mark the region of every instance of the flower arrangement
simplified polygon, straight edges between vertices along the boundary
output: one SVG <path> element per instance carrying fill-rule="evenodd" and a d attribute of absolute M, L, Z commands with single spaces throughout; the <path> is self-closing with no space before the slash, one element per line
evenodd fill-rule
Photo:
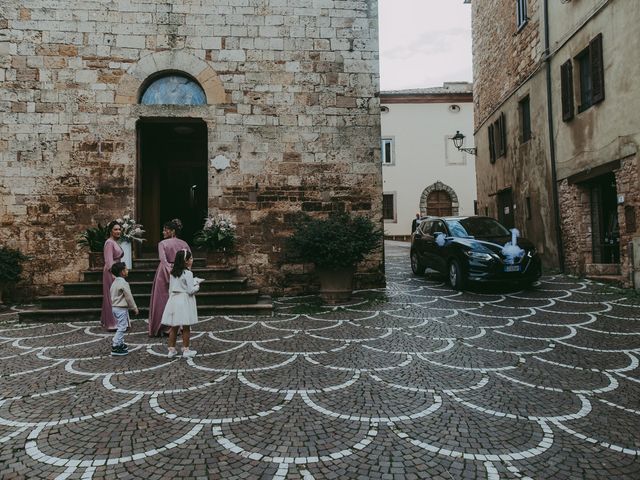
<path fill-rule="evenodd" d="M 142 243 L 145 239 L 143 238 L 145 231 L 143 229 L 141 224 L 136 223 L 136 221 L 128 215 L 125 215 L 121 218 L 115 220 L 122 225 L 121 241 L 126 241 L 131 243 L 136 242 Z"/>
<path fill-rule="evenodd" d="M 209 216 L 205 218 L 205 222 L 203 228 L 194 234 L 194 245 L 205 248 L 210 251 L 232 250 L 235 244 L 236 236 L 236 226 L 229 217 L 219 213 L 217 216 Z"/>

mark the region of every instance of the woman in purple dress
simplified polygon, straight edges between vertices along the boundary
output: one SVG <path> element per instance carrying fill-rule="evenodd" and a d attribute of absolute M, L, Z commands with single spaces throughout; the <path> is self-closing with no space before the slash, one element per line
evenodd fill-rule
<path fill-rule="evenodd" d="M 119 262 L 125 254 L 118 242 L 122 232 L 122 226 L 118 221 L 113 221 L 108 224 L 109 237 L 105 242 L 103 250 L 104 258 L 104 265 L 102 281 L 103 298 L 102 303 L 101 323 L 104 328 L 109 331 L 115 331 L 117 327 L 117 322 L 113 315 L 112 310 L 110 291 L 111 286 L 114 280 L 114 277 L 110 270 L 114 263 Z"/>
<path fill-rule="evenodd" d="M 182 228 L 182 222 L 178 219 L 174 219 L 163 224 L 163 235 L 164 239 L 158 245 L 158 253 L 160 262 L 154 278 L 150 302 L 148 329 L 148 333 L 151 337 L 160 335 L 163 328 L 161 324 L 162 316 L 169 297 L 170 272 L 177 252 L 185 249 L 190 252 L 190 248 L 187 243 L 176 236 Z"/>

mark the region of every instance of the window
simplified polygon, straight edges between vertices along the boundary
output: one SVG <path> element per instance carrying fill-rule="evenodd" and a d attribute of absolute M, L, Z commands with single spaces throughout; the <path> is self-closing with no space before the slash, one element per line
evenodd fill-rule
<path fill-rule="evenodd" d="M 579 68 L 580 101 L 580 104 L 578 110 L 580 112 L 585 110 L 592 105 L 592 95 L 591 72 L 591 66 L 588 48 L 576 58 Z"/>
<path fill-rule="evenodd" d="M 530 107 L 530 99 L 528 95 L 519 102 L 519 106 L 521 123 L 521 142 L 524 143 L 531 139 L 531 130 Z"/>
<path fill-rule="evenodd" d="M 139 102 L 144 105 L 206 105 L 206 97 L 205 93 L 198 83 L 184 75 L 176 74 L 171 74 L 154 79 L 146 88 Z"/>
<path fill-rule="evenodd" d="M 396 222 L 395 209 L 395 194 L 383 194 L 383 220 L 392 222 Z"/>
<path fill-rule="evenodd" d="M 601 33 L 590 41 L 589 46 L 575 57 L 578 79 L 577 77 L 578 94 L 580 102 L 578 109 L 579 113 L 604 100 L 605 96 L 604 81 L 604 72 L 602 38 Z M 574 86 L 572 61 L 568 60 L 561 67 L 561 84 L 563 120 L 567 121 L 572 119 L 574 115 Z"/>
<path fill-rule="evenodd" d="M 501 113 L 496 121 L 488 127 L 490 162 L 495 163 L 496 159 L 502 156 L 506 155 L 506 122 L 504 113 Z"/>
<path fill-rule="evenodd" d="M 383 138 L 382 141 L 382 161 L 383 165 L 395 165 L 394 150 L 394 143 L 393 139 L 389 138 Z"/>
<path fill-rule="evenodd" d="M 518 31 L 525 26 L 528 20 L 527 13 L 527 0 L 516 0 L 517 21 L 517 25 Z"/>

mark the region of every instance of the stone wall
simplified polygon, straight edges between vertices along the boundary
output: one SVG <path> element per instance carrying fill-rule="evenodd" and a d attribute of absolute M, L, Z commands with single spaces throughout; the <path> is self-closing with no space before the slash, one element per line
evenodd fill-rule
<path fill-rule="evenodd" d="M 472 2 L 473 13 L 472 19 L 474 87 L 474 115 L 476 130 L 501 103 L 509 97 L 540 65 L 544 48 L 543 42 L 541 12 L 542 4 L 541 0 L 528 0 L 528 22 L 519 31 L 517 27 L 516 2 L 512 0 L 484 0 Z"/>
<path fill-rule="evenodd" d="M 587 264 L 593 263 L 592 244 L 591 206 L 590 189 L 586 183 L 571 184 L 566 179 L 561 181 L 559 189 L 562 223 L 563 242 L 565 249 L 565 267 L 567 272 L 579 275 L 585 274 Z M 620 168 L 614 171 L 615 175 L 617 194 L 624 196 L 624 202 L 619 205 L 617 210 L 620 233 L 620 272 L 624 287 L 631 287 L 632 261 L 632 256 L 629 245 L 636 234 L 640 217 L 640 195 L 638 191 L 638 162 L 637 155 L 621 160 Z"/>
<path fill-rule="evenodd" d="M 78 251 L 74 240 L 84 228 L 136 210 L 137 163 L 136 122 L 142 117 L 200 117 L 208 126 L 208 158 L 225 155 L 231 166 L 220 173 L 209 167 L 209 212 L 227 212 L 238 222 L 241 270 L 266 292 L 305 291 L 309 279 L 288 277 L 279 263 L 283 240 L 290 230 L 289 215 L 301 211 L 317 214 L 340 208 L 381 220 L 381 182 L 377 22 L 377 1 L 309 0 L 198 0 L 133 0 L 126 2 L 71 0 L 3 1 L 0 7 L 0 110 L 0 241 L 19 248 L 32 256 L 25 275 L 25 294 L 60 291 L 61 282 L 77 280 L 87 264 L 84 253 Z M 207 94 L 207 105 L 198 107 L 138 105 L 138 99 L 148 77 L 169 70 L 184 72 L 199 82 Z M 361 280 L 381 284 L 383 259 L 381 252 L 361 267 Z"/>

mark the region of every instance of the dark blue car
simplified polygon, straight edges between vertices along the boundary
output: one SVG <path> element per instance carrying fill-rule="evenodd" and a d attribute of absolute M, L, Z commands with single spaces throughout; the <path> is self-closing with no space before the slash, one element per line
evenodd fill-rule
<path fill-rule="evenodd" d="M 412 235 L 410 256 L 413 273 L 423 275 L 427 267 L 447 275 L 452 287 L 459 290 L 464 288 L 469 281 L 480 282 L 502 282 L 529 285 L 538 280 L 542 272 L 540 259 L 533 244 L 524 238 L 519 238 L 500 223 L 489 217 L 471 216 L 467 217 L 430 217 L 423 220 Z"/>

